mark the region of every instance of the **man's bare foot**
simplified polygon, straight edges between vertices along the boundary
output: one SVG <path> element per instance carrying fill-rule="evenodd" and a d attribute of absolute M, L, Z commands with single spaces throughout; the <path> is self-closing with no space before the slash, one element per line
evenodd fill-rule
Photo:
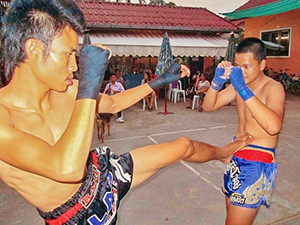
<path fill-rule="evenodd" d="M 239 151 L 240 150 L 245 147 L 253 141 L 253 137 L 249 135 L 244 135 L 235 139 L 234 141 L 222 148 L 222 154 L 219 159 L 221 161 L 224 163 L 229 163 L 233 156 L 235 152 Z"/>

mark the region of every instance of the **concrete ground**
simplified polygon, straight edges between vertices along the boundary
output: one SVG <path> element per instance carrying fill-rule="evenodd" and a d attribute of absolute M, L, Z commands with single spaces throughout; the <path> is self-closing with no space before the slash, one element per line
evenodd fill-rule
<path fill-rule="evenodd" d="M 118 219 L 118 225 L 218 225 L 224 224 L 226 214 L 223 194 L 220 190 L 223 175 L 224 165 L 216 160 L 203 164 L 180 162 L 160 171 L 145 183 L 130 191 L 121 203 Z M 215 112 L 208 113 L 204 112 L 200 113 L 196 110 L 186 109 L 186 104 L 181 101 L 175 104 L 168 101 L 168 111 L 175 114 L 161 115 L 156 112 L 164 112 L 164 102 L 160 98 L 158 110 L 152 112 L 142 111 L 142 104 L 138 103 L 124 112 L 125 123 L 119 124 L 113 121 L 111 130 L 112 136 L 105 136 L 105 145 L 110 146 L 111 150 L 119 154 L 146 145 L 168 141 L 182 136 L 186 136 L 216 145 L 222 146 L 230 142 L 235 132 L 237 119 L 236 112 L 236 105 L 226 106 Z M 253 224 L 257 225 L 300 225 L 300 180 L 298 172 L 300 168 L 300 99 L 289 95 L 286 102 L 286 112 L 283 129 L 280 136 L 277 152 L 278 170 L 272 201 L 270 209 L 261 208 Z M 0 225 L 39 225 L 44 224 L 33 207 L 25 202 L 18 194 L 0 182 Z M 93 142 L 93 147 L 100 144 L 96 137 Z"/>

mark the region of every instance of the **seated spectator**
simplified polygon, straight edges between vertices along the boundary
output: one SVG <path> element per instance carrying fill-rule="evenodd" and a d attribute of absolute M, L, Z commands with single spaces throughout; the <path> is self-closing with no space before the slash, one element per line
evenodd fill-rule
<path fill-rule="evenodd" d="M 148 71 L 150 75 L 150 80 L 152 80 L 156 78 L 157 78 L 157 74 L 156 76 L 154 69 L 150 68 L 149 67 Z M 159 96 L 160 89 L 158 87 L 155 91 L 157 97 L 158 96 Z"/>
<path fill-rule="evenodd" d="M 109 95 L 113 95 L 124 91 L 125 90 L 122 84 L 121 83 L 117 81 L 117 76 L 114 74 L 112 74 L 110 80 L 111 81 L 107 84 L 103 93 Z M 122 123 L 124 122 L 123 113 L 121 110 L 117 115 L 118 115 L 117 119 L 116 120 L 117 122 Z"/>
<path fill-rule="evenodd" d="M 150 78 L 151 80 L 156 78 L 157 76 L 152 68 L 149 68 L 148 71 L 150 74 Z"/>
<path fill-rule="evenodd" d="M 156 95 L 156 92 L 154 91 L 152 91 L 152 93 L 145 97 L 145 100 L 147 105 L 147 109 L 150 111 L 154 110 L 153 109 L 153 106 Z M 151 80 L 150 76 L 151 76 L 149 72 L 147 71 L 145 71 L 144 74 L 144 78 L 141 83 L 142 84 L 147 83 Z"/>
<path fill-rule="evenodd" d="M 202 104 L 206 93 L 210 86 L 210 82 L 206 79 L 206 76 L 202 73 L 199 75 L 197 75 L 195 84 L 194 84 L 192 88 L 187 90 L 186 92 L 187 96 L 187 100 L 189 104 L 190 105 L 186 107 L 188 108 L 192 108 L 192 103 L 194 95 L 199 95 L 199 107 L 198 111 L 201 112 L 203 111 Z"/>

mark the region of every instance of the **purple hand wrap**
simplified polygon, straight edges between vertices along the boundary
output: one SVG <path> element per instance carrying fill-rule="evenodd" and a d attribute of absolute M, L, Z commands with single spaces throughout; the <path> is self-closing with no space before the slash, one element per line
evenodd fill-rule
<path fill-rule="evenodd" d="M 79 58 L 79 82 L 77 98 L 75 99 L 97 99 L 102 83 L 104 77 L 108 62 L 108 58 L 110 53 L 109 50 L 100 48 L 100 47 L 90 45 L 86 45 L 81 48 Z"/>
<path fill-rule="evenodd" d="M 233 67 L 229 76 L 232 84 L 234 88 L 239 94 L 244 101 L 245 101 L 253 97 L 254 95 L 250 88 L 246 85 L 241 68 L 237 67 Z"/>
<path fill-rule="evenodd" d="M 150 87 L 154 90 L 161 87 L 166 84 L 170 83 L 176 80 L 180 79 L 181 75 L 181 70 L 180 72 L 181 66 L 181 65 L 177 63 L 172 63 L 161 76 L 156 78 L 152 80 L 148 83 Z"/>
<path fill-rule="evenodd" d="M 218 91 L 222 88 L 224 84 L 228 79 L 226 79 L 220 77 L 224 75 L 225 69 L 223 68 L 217 67 L 215 71 L 215 75 L 212 81 L 211 87 L 215 90 Z"/>

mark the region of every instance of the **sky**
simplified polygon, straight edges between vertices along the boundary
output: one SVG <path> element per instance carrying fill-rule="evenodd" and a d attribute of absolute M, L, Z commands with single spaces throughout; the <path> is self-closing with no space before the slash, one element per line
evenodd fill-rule
<path fill-rule="evenodd" d="M 250 0 L 165 0 L 166 2 L 170 2 L 170 1 L 174 2 L 177 6 L 181 6 L 198 7 L 202 7 L 206 8 L 211 11 L 218 14 L 218 13 L 222 13 L 231 12 L 235 10 L 237 8 L 244 4 Z M 138 0 L 131 0 L 132 3 L 134 3 L 138 2 Z"/>

